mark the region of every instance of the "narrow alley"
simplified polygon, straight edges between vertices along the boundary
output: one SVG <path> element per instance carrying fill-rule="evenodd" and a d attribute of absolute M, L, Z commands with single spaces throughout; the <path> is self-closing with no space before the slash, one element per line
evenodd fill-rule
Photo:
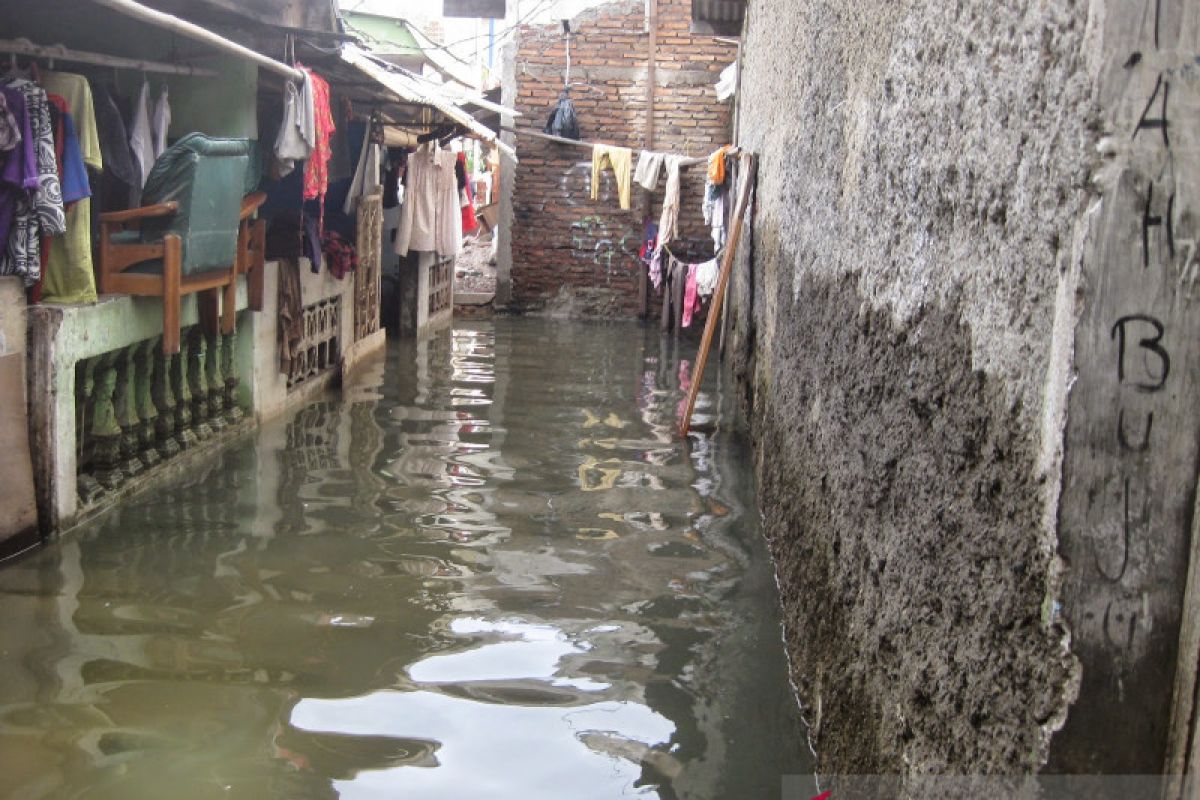
<path fill-rule="evenodd" d="M 1200 248 L 1200 0 L 0 0 L 0 799 L 435 798 L 770 800 L 1192 800 L 1200 795 Z"/>

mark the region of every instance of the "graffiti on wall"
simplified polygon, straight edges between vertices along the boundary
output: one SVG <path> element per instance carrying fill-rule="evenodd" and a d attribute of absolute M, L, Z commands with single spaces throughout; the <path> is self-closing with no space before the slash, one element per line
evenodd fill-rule
<path fill-rule="evenodd" d="M 570 225 L 571 242 L 570 253 L 573 261 L 588 263 L 594 268 L 593 276 L 598 283 L 610 284 L 615 276 L 638 271 L 638 254 L 641 244 L 641 232 L 632 213 L 619 210 L 614 175 L 608 170 L 602 172 L 597 201 L 591 201 L 591 161 L 576 163 L 564 170 L 560 178 L 560 196 L 579 215 Z M 603 215 L 596 213 L 597 207 L 614 209 L 615 213 Z"/>

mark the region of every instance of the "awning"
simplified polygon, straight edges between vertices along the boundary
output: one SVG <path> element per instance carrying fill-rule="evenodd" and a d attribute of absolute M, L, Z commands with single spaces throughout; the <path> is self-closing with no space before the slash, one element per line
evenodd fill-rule
<path fill-rule="evenodd" d="M 458 106 L 455 101 L 445 96 L 432 84 L 414 75 L 388 67 L 353 44 L 344 44 L 339 52 L 342 60 L 376 81 L 403 101 L 426 105 L 434 108 L 447 118 L 465 128 L 478 138 L 492 143 L 515 160 L 516 154 L 512 147 L 500 141 L 495 133 Z"/>

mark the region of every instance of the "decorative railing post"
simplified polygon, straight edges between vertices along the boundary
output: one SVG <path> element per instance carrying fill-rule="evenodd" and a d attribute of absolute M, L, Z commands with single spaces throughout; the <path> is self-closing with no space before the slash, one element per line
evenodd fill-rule
<path fill-rule="evenodd" d="M 156 441 L 156 426 L 158 413 L 153 400 L 151 387 L 156 363 L 154 350 L 155 340 L 151 339 L 134 346 L 135 372 L 135 401 L 138 418 L 140 422 L 137 435 L 138 456 L 144 466 L 150 468 L 159 463 L 160 457 L 155 445 Z"/>
<path fill-rule="evenodd" d="M 175 439 L 182 450 L 197 444 L 197 433 L 192 429 L 192 396 L 189 386 L 188 373 L 189 351 L 189 336 L 180 335 L 180 352 L 171 357 L 170 381 L 175 400 Z"/>
<path fill-rule="evenodd" d="M 237 423 L 243 418 L 244 414 L 237 401 L 237 392 L 238 380 L 234 366 L 236 341 L 236 331 L 227 335 L 222 336 L 222 370 L 224 377 L 224 404 L 226 418 L 232 423 Z"/>
<path fill-rule="evenodd" d="M 227 424 L 224 412 L 224 377 L 222 373 L 221 343 L 222 335 L 218 332 L 206 338 L 207 354 L 204 361 L 205 375 L 204 374 L 209 423 L 215 431 L 219 432 L 225 428 Z"/>
<path fill-rule="evenodd" d="M 103 488 L 91 471 L 93 453 L 91 433 L 95 396 L 95 375 L 98 359 L 90 358 L 77 363 L 76 382 L 76 450 L 77 495 L 82 505 L 87 505 L 93 502 L 103 494 Z"/>
<path fill-rule="evenodd" d="M 191 395 L 192 423 L 197 437 L 202 440 L 211 437 L 213 432 L 207 421 L 209 416 L 208 395 L 204 365 L 206 352 L 206 340 L 198 325 L 190 331 L 188 337 L 190 345 L 189 358 L 187 362 L 187 379 Z"/>
<path fill-rule="evenodd" d="M 139 435 L 140 420 L 137 415 L 135 377 L 135 355 L 138 345 L 131 345 L 116 352 L 115 366 L 117 372 L 116 383 L 113 398 L 115 416 L 121 431 L 119 449 L 120 466 L 123 474 L 131 479 L 142 471 L 143 465 L 137 455 L 140 448 Z"/>
<path fill-rule="evenodd" d="M 105 489 L 114 489 L 122 483 L 125 478 L 120 469 L 121 429 L 118 423 L 114 401 L 118 375 L 116 362 L 119 350 L 100 356 L 98 360 L 90 437 L 93 456 L 91 460 L 96 477 Z"/>
<path fill-rule="evenodd" d="M 151 397 L 157 413 L 155 424 L 155 438 L 159 454 L 164 458 L 170 458 L 180 453 L 180 445 L 176 438 L 176 401 L 172 387 L 171 370 L 175 357 L 162 354 L 162 338 L 151 339 L 151 352 L 154 366 L 151 382 Z"/>

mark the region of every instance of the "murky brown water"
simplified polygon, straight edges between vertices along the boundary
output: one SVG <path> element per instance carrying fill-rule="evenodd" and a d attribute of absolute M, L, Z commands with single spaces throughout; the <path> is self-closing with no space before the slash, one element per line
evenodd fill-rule
<path fill-rule="evenodd" d="M 392 343 L 388 355 L 336 400 L 316 402 L 228 453 L 183 484 L 147 496 L 0 572 L 0 796 L 11 798 L 452 798 L 777 797 L 782 774 L 810 771 L 802 728 L 787 684 L 771 572 L 758 531 L 747 452 L 723 433 L 679 442 L 672 429 L 682 398 L 680 360 L 695 351 L 633 324 L 591 325 L 505 319 L 462 324 L 422 345 Z M 699 418 L 723 402 L 715 376 Z"/>

